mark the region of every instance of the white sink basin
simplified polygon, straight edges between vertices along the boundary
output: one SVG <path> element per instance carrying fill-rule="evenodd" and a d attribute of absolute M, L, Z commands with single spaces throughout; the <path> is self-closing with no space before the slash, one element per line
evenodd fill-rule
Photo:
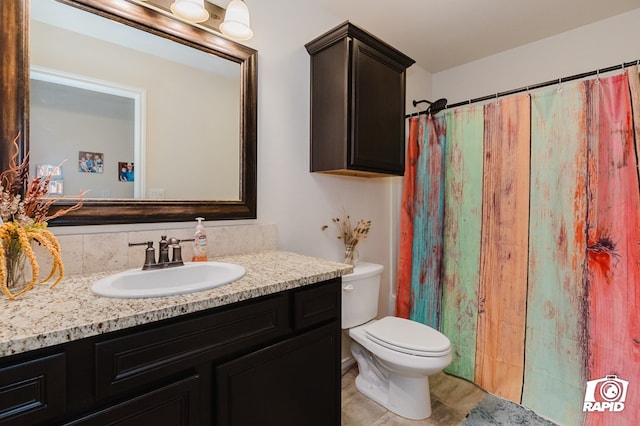
<path fill-rule="evenodd" d="M 116 298 L 142 298 L 168 296 L 196 292 L 228 284 L 241 278 L 245 275 L 246 271 L 243 266 L 228 263 L 214 262 L 191 262 L 183 266 L 144 271 L 139 269 L 126 271 L 108 276 L 95 282 L 91 288 L 94 293 L 101 296 Z"/>

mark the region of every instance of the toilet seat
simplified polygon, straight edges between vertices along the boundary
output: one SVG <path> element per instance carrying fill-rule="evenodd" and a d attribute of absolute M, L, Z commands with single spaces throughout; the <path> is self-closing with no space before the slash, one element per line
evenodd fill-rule
<path fill-rule="evenodd" d="M 399 352 L 412 355 L 426 357 L 440 357 L 445 356 L 450 353 L 451 347 L 449 339 L 441 333 L 434 329 L 423 324 L 403 318 L 393 317 L 389 316 L 373 322 L 364 329 L 366 337 L 370 340 L 389 349 Z"/>

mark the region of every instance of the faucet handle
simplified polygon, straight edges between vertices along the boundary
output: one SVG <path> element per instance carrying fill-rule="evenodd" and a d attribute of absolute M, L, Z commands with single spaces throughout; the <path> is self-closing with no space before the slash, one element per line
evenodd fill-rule
<path fill-rule="evenodd" d="M 181 265 L 183 264 L 182 254 L 181 250 L 182 250 L 180 243 L 184 241 L 192 241 L 195 239 L 187 239 L 181 240 L 174 237 L 168 238 L 168 245 L 172 250 L 172 257 L 171 262 L 172 264 Z"/>
<path fill-rule="evenodd" d="M 129 247 L 134 246 L 140 246 L 147 245 L 147 248 L 152 247 L 153 247 L 153 241 L 146 241 L 144 242 L 128 243 L 128 245 Z"/>
<path fill-rule="evenodd" d="M 132 243 L 128 243 L 129 246 L 141 246 L 146 245 L 145 254 L 145 262 L 142 268 L 144 270 L 151 268 L 152 266 L 156 264 L 155 259 L 155 250 L 153 246 L 153 241 L 148 241 L 146 242 Z"/>
<path fill-rule="evenodd" d="M 181 247 L 179 243 L 175 243 L 177 244 L 169 244 L 172 249 L 172 260 L 171 258 L 172 263 L 177 264 L 183 264 L 182 254 L 181 251 Z"/>

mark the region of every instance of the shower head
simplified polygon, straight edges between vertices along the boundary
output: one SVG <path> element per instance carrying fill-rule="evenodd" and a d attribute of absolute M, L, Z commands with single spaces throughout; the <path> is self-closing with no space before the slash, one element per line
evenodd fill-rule
<path fill-rule="evenodd" d="M 434 115 L 446 108 L 447 104 L 447 99 L 445 98 L 441 98 L 430 104 L 429 108 L 427 109 L 427 113 L 431 115 Z"/>
<path fill-rule="evenodd" d="M 430 115 L 434 115 L 446 108 L 448 102 L 446 98 L 441 98 L 433 102 L 426 100 L 418 100 L 420 101 L 413 100 L 413 106 L 415 107 L 421 103 L 428 103 L 429 105 L 425 112 Z"/>

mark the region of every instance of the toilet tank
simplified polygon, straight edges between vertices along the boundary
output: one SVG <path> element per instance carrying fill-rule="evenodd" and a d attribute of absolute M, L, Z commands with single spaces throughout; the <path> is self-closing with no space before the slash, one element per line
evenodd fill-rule
<path fill-rule="evenodd" d="M 360 262 L 355 265 L 353 273 L 342 276 L 342 328 L 347 329 L 367 322 L 376 317 L 377 313 L 381 274 L 384 268 L 382 265 L 364 262 Z"/>

